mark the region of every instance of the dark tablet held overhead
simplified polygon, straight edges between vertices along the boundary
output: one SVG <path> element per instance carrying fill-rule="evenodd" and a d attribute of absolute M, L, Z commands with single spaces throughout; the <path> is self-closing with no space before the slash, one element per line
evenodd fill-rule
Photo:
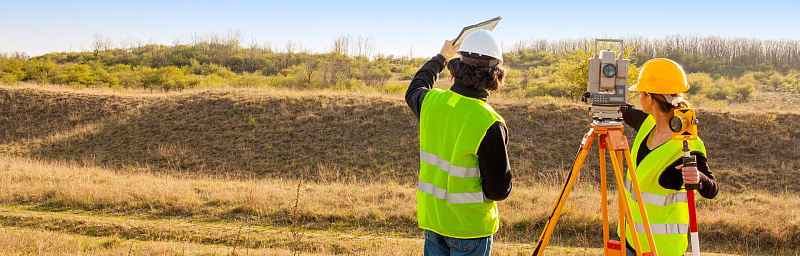
<path fill-rule="evenodd" d="M 492 19 L 472 25 L 463 28 L 463 29 L 454 41 L 453 45 L 459 44 L 463 41 L 466 36 L 475 31 L 482 29 L 492 31 L 501 19 L 501 17 L 499 16 Z"/>

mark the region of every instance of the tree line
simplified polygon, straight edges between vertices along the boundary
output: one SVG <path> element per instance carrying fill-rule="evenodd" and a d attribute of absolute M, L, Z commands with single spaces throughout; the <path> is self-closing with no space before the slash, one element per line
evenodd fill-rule
<path fill-rule="evenodd" d="M 374 50 L 374 42 L 372 38 L 344 36 L 338 38 L 329 53 L 312 53 L 301 48 L 296 43 L 288 42 L 282 50 L 270 44 L 259 45 L 252 42 L 248 47 L 242 47 L 241 36 L 238 32 L 227 36 L 209 35 L 192 35 L 189 43 L 177 42 L 173 45 L 122 42 L 115 48 L 112 41 L 99 35 L 95 35 L 92 51 L 51 53 L 31 58 L 23 54 L 0 54 L 0 82 L 11 84 L 21 81 L 62 84 L 79 87 L 86 86 L 100 86 L 171 90 L 202 86 L 254 86 L 267 84 L 300 88 L 346 88 L 356 86 L 383 86 L 394 75 L 390 66 L 414 64 L 409 58 L 391 56 L 376 56 L 369 58 Z M 394 69 L 395 73 L 401 73 L 403 67 Z"/>
<path fill-rule="evenodd" d="M 675 35 L 659 39 L 648 39 L 639 37 L 623 38 L 625 43 L 624 56 L 631 61 L 631 67 L 629 71 L 630 83 L 635 84 L 639 66 L 649 60 L 657 57 L 673 59 L 682 65 L 688 74 L 689 83 L 693 86 L 689 93 L 695 96 L 695 100 L 744 101 L 750 100 L 756 90 L 800 93 L 800 41 L 792 40 L 761 40 L 755 39 L 688 36 Z M 587 67 L 585 60 L 593 56 L 594 50 L 594 39 L 585 39 L 545 40 L 537 40 L 518 42 L 504 54 L 504 58 L 513 71 L 507 88 L 511 93 L 521 97 L 560 96 L 578 99 L 585 89 Z M 616 45 L 601 44 L 599 48 L 620 51 Z"/>
<path fill-rule="evenodd" d="M 748 71 L 757 71 L 774 70 L 782 72 L 787 72 L 791 70 L 800 70 L 800 40 L 765 40 L 746 38 L 726 38 L 715 36 L 694 36 L 674 35 L 658 39 L 635 37 L 622 38 L 627 45 L 633 48 L 630 58 L 633 62 L 642 63 L 652 58 L 659 57 L 672 59 L 682 64 L 687 72 L 700 72 L 731 77 L 741 75 Z M 579 50 L 589 51 L 593 46 L 593 39 L 568 39 L 551 41 L 543 40 L 522 41 L 517 43 L 511 48 L 511 52 L 546 52 L 554 54 Z"/>
<path fill-rule="evenodd" d="M 0 54 L 0 83 L 11 84 L 22 81 L 61 84 L 77 87 L 98 86 L 121 88 L 141 88 L 149 90 L 178 90 L 186 88 L 223 86 L 242 87 L 269 86 L 308 89 L 388 88 L 392 91 L 401 91 L 405 87 L 400 84 L 389 84 L 389 80 L 409 80 L 426 58 L 375 54 L 375 40 L 369 37 L 343 35 L 334 40 L 328 52 L 314 53 L 291 41 L 282 46 L 251 42 L 243 47 L 241 32 L 233 31 L 224 36 L 212 34 L 202 35 L 192 34 L 187 43 L 177 40 L 171 45 L 137 42 L 125 39 L 117 44 L 97 33 L 94 37 L 91 51 L 50 53 L 32 58 L 22 53 Z M 624 56 L 631 60 L 631 83 L 635 82 L 639 65 L 654 57 L 666 57 L 681 63 L 697 85 L 693 92 L 717 100 L 747 100 L 756 89 L 793 92 L 800 92 L 800 46 L 796 40 L 782 40 L 732 39 L 716 37 L 682 36 L 676 35 L 661 39 L 625 38 Z M 586 59 L 592 56 L 594 44 L 592 39 L 569 39 L 556 41 L 538 40 L 517 43 L 503 55 L 510 74 L 505 92 L 514 97 L 535 97 L 539 96 L 577 98 L 584 92 L 586 74 Z M 605 48 L 614 46 L 600 45 Z"/>

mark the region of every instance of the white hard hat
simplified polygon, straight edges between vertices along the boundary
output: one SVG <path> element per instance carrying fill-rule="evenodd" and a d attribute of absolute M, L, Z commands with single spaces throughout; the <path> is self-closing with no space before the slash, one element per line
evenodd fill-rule
<path fill-rule="evenodd" d="M 459 52 L 465 52 L 478 54 L 486 56 L 489 56 L 502 61 L 503 59 L 502 54 L 502 50 L 500 46 L 497 42 L 492 35 L 490 31 L 486 30 L 478 30 L 469 34 L 463 41 L 459 50 Z"/>

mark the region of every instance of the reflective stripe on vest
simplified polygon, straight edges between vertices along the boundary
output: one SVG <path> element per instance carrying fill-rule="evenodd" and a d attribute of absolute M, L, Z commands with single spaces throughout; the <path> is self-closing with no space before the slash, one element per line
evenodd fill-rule
<path fill-rule="evenodd" d="M 678 235 L 684 234 L 688 234 L 688 224 L 651 224 L 651 230 L 654 235 L 661 235 L 680 234 Z M 642 234 L 646 233 L 644 226 L 644 224 L 638 222 L 634 222 L 635 228 L 637 232 Z M 645 241 L 639 241 L 642 242 L 647 242 Z"/>
<path fill-rule="evenodd" d="M 638 205 L 638 199 L 633 197 L 631 190 L 630 172 L 635 171 L 642 195 L 642 199 L 654 236 L 655 244 L 658 255 L 682 255 L 688 247 L 688 241 L 686 237 L 689 222 L 687 201 L 685 190 L 673 190 L 662 187 L 658 181 L 662 172 L 675 161 L 682 158 L 682 142 L 670 140 L 651 151 L 640 163 L 633 163 L 626 173 L 624 183 L 624 189 L 633 219 L 635 232 L 641 242 L 642 252 L 650 252 L 651 250 L 647 240 L 641 214 Z M 632 159 L 637 159 L 640 146 L 645 146 L 645 141 L 650 133 L 655 127 L 655 121 L 652 116 L 648 116 L 639 129 L 630 150 Z M 689 141 L 691 150 L 706 154 L 705 148 L 701 140 Z M 630 229 L 626 228 L 626 237 L 632 237 Z M 618 225 L 618 234 L 622 231 Z"/>
<path fill-rule="evenodd" d="M 485 201 L 485 197 L 483 192 L 466 193 L 448 193 L 446 189 L 437 188 L 432 184 L 423 181 L 419 181 L 418 186 L 418 190 L 424 193 L 432 195 L 436 198 L 446 200 L 452 204 L 479 203 Z"/>
<path fill-rule="evenodd" d="M 436 166 L 443 171 L 447 172 L 451 176 L 464 178 L 480 177 L 479 167 L 471 168 L 456 166 L 452 165 L 449 161 L 445 160 L 438 156 L 434 154 L 426 152 L 420 148 L 420 158 L 422 162 Z"/>
<path fill-rule="evenodd" d="M 651 193 L 643 192 L 641 193 L 643 200 L 643 202 L 655 205 L 662 206 L 669 204 L 681 202 L 685 203 L 688 202 L 687 196 L 685 192 L 677 192 L 670 194 L 666 196 L 663 196 Z M 627 191 L 632 191 L 631 182 L 626 176 L 624 186 Z M 636 197 L 631 196 L 631 198 L 634 202 L 638 202 Z"/>
<path fill-rule="evenodd" d="M 499 214 L 496 202 L 485 198 L 482 188 L 477 151 L 488 129 L 496 122 L 504 121 L 488 104 L 480 100 L 464 96 L 448 90 L 432 89 L 426 94 L 422 104 L 420 116 L 420 168 L 418 184 L 416 192 L 417 204 L 417 219 L 420 228 L 432 231 L 444 236 L 463 239 L 486 237 L 495 233 L 499 228 Z"/>

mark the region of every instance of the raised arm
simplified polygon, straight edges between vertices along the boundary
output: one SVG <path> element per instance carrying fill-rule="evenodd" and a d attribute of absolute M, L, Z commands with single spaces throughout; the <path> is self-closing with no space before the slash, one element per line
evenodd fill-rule
<path fill-rule="evenodd" d="M 408 105 L 417 117 L 419 117 L 423 100 L 427 92 L 432 89 L 434 84 L 438 78 L 438 74 L 443 70 L 447 61 L 454 56 L 461 44 L 454 46 L 452 44 L 452 40 L 447 40 L 443 46 L 439 54 L 435 56 L 425 63 L 415 75 L 410 84 L 405 95 L 405 98 Z"/>

